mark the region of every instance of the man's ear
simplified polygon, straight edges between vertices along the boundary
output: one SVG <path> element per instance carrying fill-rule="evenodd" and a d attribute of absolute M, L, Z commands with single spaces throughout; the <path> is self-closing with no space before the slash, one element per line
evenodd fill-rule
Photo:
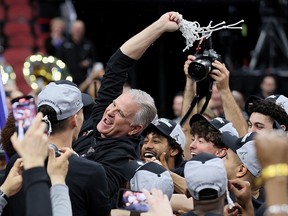
<path fill-rule="evenodd" d="M 71 120 L 71 125 L 74 127 L 72 128 L 77 127 L 77 114 L 76 114 L 72 116 L 71 117 L 70 122 Z"/>
<path fill-rule="evenodd" d="M 220 158 L 224 158 L 222 157 L 226 156 L 227 152 L 227 148 L 219 148 L 216 152 L 215 156 L 216 156 Z"/>
<path fill-rule="evenodd" d="M 170 151 L 170 156 L 173 157 L 175 157 L 179 152 L 180 151 L 176 148 L 170 148 L 169 153 Z"/>
<path fill-rule="evenodd" d="M 129 136 L 136 135 L 140 134 L 141 129 L 142 131 L 143 126 L 141 125 L 136 125 L 138 126 L 133 126 L 131 131 L 128 132 L 128 134 Z"/>
<path fill-rule="evenodd" d="M 245 164 L 242 164 L 238 166 L 236 172 L 236 176 L 237 178 L 241 178 L 241 177 L 245 176 L 248 171 L 248 169 L 243 165 Z"/>

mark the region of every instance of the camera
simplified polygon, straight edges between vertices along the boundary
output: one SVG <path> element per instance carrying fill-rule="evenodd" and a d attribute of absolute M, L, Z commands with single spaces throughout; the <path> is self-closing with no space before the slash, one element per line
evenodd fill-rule
<path fill-rule="evenodd" d="M 210 82 L 214 81 L 209 75 L 209 74 L 213 68 L 212 63 L 216 60 L 221 61 L 221 55 L 217 54 L 212 48 L 212 40 L 211 36 L 207 38 L 205 38 L 203 45 L 204 50 L 203 53 L 195 55 L 196 59 L 189 65 L 188 69 L 188 73 L 192 79 L 196 82 L 198 82 L 204 80 Z"/>
<path fill-rule="evenodd" d="M 221 55 L 217 54 L 213 49 L 205 49 L 202 54 L 199 54 L 195 55 L 196 59 L 190 64 L 188 69 L 188 73 L 193 80 L 197 82 L 201 81 L 205 79 L 211 79 L 211 82 L 213 79 L 209 76 L 208 75 L 211 71 L 213 69 L 212 62 L 216 60 L 221 61 Z"/>

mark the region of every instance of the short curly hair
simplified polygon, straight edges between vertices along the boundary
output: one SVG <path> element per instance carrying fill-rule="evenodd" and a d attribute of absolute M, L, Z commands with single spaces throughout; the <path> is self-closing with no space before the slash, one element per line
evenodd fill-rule
<path fill-rule="evenodd" d="M 221 132 L 212 127 L 207 121 L 203 120 L 199 120 L 199 121 L 194 122 L 191 126 L 190 132 L 193 136 L 197 134 L 198 136 L 203 138 L 207 141 L 209 142 L 210 141 L 218 148 L 222 148 L 226 147 L 222 142 L 221 136 Z"/>
<path fill-rule="evenodd" d="M 288 128 L 288 115 L 285 110 L 281 106 L 270 100 L 256 100 L 250 105 L 249 106 L 247 110 L 248 114 L 250 115 L 254 112 L 263 114 L 264 115 L 269 116 L 272 120 L 273 121 L 275 120 L 281 124 L 286 126 L 286 131 Z"/>

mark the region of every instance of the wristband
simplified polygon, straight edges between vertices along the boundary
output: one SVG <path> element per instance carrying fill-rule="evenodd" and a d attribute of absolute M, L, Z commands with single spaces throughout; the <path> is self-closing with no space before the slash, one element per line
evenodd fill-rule
<path fill-rule="evenodd" d="M 3 197 L 8 203 L 8 198 L 6 194 L 0 189 L 0 196 Z"/>
<path fill-rule="evenodd" d="M 288 164 L 284 163 L 278 163 L 280 164 L 276 164 L 270 165 L 262 169 L 262 173 L 260 177 L 257 180 L 256 178 L 256 183 L 257 185 L 261 185 L 265 180 L 276 177 L 283 177 L 288 176 Z"/>

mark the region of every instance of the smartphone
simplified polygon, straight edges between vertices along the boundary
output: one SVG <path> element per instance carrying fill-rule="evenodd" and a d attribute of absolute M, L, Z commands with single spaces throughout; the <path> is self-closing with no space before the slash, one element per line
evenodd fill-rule
<path fill-rule="evenodd" d="M 12 100 L 12 110 L 15 121 L 16 132 L 17 132 L 19 141 L 20 140 L 22 140 L 26 131 L 27 131 L 31 124 L 37 113 L 37 108 L 36 106 L 34 97 L 29 95 L 30 96 L 24 96 L 18 97 Z"/>
<path fill-rule="evenodd" d="M 55 157 L 57 157 L 61 156 L 61 152 L 55 144 L 50 143 L 49 142 L 48 147 L 53 149 L 55 153 Z"/>
<path fill-rule="evenodd" d="M 119 190 L 118 195 L 117 204 L 117 208 L 120 209 L 137 212 L 147 212 L 149 211 L 149 207 L 148 202 L 144 193 L 140 191 L 132 191 L 134 190 L 124 189 L 123 188 Z"/>

